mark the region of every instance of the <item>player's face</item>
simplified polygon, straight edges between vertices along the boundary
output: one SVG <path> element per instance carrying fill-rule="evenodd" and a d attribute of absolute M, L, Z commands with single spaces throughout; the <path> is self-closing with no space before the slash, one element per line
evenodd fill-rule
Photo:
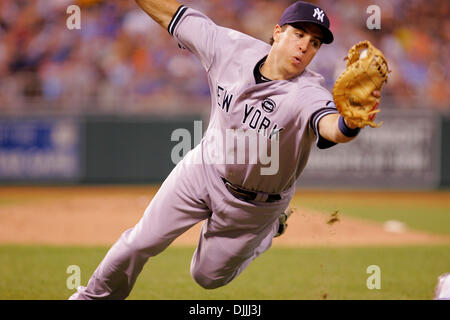
<path fill-rule="evenodd" d="M 274 32 L 274 48 L 277 53 L 277 64 L 279 67 L 279 72 L 285 75 L 286 79 L 289 79 L 297 76 L 301 74 L 312 60 L 319 49 L 321 45 L 322 32 L 321 32 L 320 27 L 310 23 L 303 23 L 295 27 L 288 25 L 283 32 L 281 27 L 277 25 Z"/>

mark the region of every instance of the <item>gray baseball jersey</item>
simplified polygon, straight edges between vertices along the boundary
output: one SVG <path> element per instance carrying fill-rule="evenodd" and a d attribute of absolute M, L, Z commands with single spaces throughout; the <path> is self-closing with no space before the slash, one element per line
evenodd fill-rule
<path fill-rule="evenodd" d="M 208 17 L 197 11 L 181 5 L 173 18 L 168 29 L 182 47 L 188 49 L 198 57 L 207 72 L 212 96 L 212 106 L 210 123 L 200 144 L 188 153 L 176 166 L 161 186 L 140 220 L 134 227 L 124 232 L 118 241 L 111 248 L 88 282 L 87 287 L 81 287 L 70 299 L 118 299 L 127 297 L 144 265 L 149 258 L 160 253 L 181 234 L 200 221 L 204 221 L 198 245 L 191 262 L 191 274 L 195 281 L 203 287 L 211 289 L 225 285 L 235 278 L 257 257 L 268 249 L 279 226 L 278 217 L 288 206 L 295 192 L 295 181 L 305 167 L 311 146 L 315 140 L 321 149 L 333 145 L 320 137 L 317 131 L 317 122 L 326 114 L 336 112 L 329 92 L 320 86 L 322 78 L 308 69 L 300 77 L 287 81 L 258 81 L 255 77 L 258 66 L 269 52 L 270 45 L 233 30 L 217 26 Z M 253 132 L 259 148 L 274 154 L 279 147 L 279 158 L 275 170 L 261 171 L 267 167 L 267 162 L 241 159 L 238 145 L 229 142 Z M 237 198 L 226 187 L 222 178 L 242 188 L 262 194 L 275 193 L 281 196 L 279 200 L 269 202 L 263 197 L 248 201 Z M 255 152 L 250 143 L 242 150 L 251 158 Z M 279 145 L 272 145 L 272 141 L 278 141 Z"/>
<path fill-rule="evenodd" d="M 212 106 L 209 126 L 204 137 L 209 143 L 204 144 L 205 161 L 213 164 L 218 174 L 234 184 L 253 191 L 262 191 L 272 193 L 278 193 L 292 187 L 306 165 L 312 143 L 322 141 L 317 131 L 317 123 L 324 115 L 338 112 L 332 103 L 331 93 L 321 86 L 323 77 L 307 68 L 302 75 L 291 80 L 271 81 L 259 84 L 255 83 L 254 66 L 269 53 L 271 47 L 266 43 L 234 30 L 218 26 L 202 13 L 187 7 L 181 7 L 169 27 L 169 31 L 183 48 L 187 48 L 197 56 L 207 72 L 212 98 Z M 258 161 L 249 161 L 252 154 L 247 143 L 246 162 L 224 158 L 230 154 L 239 154 L 238 145 L 224 140 L 233 134 L 233 129 L 239 132 L 258 132 L 257 139 L 278 138 L 280 150 L 276 164 L 272 164 L 275 170 L 266 170 L 267 174 L 261 174 L 263 168 L 269 167 Z M 263 143 L 254 143 L 259 147 Z"/>

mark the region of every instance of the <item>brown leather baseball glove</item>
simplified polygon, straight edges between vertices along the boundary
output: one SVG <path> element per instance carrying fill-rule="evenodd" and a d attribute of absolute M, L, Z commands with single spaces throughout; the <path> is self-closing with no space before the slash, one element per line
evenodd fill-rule
<path fill-rule="evenodd" d="M 372 127 L 378 127 L 382 125 L 374 122 L 376 115 L 380 110 L 378 109 L 379 99 L 372 94 L 375 91 L 381 91 L 383 85 L 387 80 L 389 72 L 387 61 L 383 53 L 366 40 L 354 45 L 349 51 L 348 56 L 344 59 L 348 59 L 346 69 L 337 80 L 333 88 L 333 96 L 337 109 L 348 124 L 362 128 L 368 125 Z"/>

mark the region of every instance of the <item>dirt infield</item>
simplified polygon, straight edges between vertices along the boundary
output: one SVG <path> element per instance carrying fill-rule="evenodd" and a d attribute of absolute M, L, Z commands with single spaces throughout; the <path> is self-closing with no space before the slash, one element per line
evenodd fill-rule
<path fill-rule="evenodd" d="M 138 221 L 157 189 L 153 187 L 130 187 L 0 187 L 1 202 L 0 203 L 0 243 L 7 244 L 92 245 L 112 245 L 122 232 L 131 227 Z M 339 221 L 332 224 L 327 223 L 330 219 L 330 214 L 303 209 L 297 209 L 289 220 L 289 227 L 286 234 L 274 240 L 274 246 L 356 246 L 422 244 L 450 244 L 450 237 L 439 236 L 417 231 L 391 232 L 384 229 L 382 224 L 348 217 L 344 215 L 338 215 Z M 175 241 L 175 245 L 196 245 L 201 224 L 198 224 Z"/>

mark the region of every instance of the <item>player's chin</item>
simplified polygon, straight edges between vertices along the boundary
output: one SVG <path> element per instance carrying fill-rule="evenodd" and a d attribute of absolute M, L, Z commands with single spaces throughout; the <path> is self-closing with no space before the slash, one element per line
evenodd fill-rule
<path fill-rule="evenodd" d="M 297 77 L 301 75 L 305 69 L 304 66 L 294 65 L 292 65 L 289 71 L 290 75 L 290 79 Z"/>

